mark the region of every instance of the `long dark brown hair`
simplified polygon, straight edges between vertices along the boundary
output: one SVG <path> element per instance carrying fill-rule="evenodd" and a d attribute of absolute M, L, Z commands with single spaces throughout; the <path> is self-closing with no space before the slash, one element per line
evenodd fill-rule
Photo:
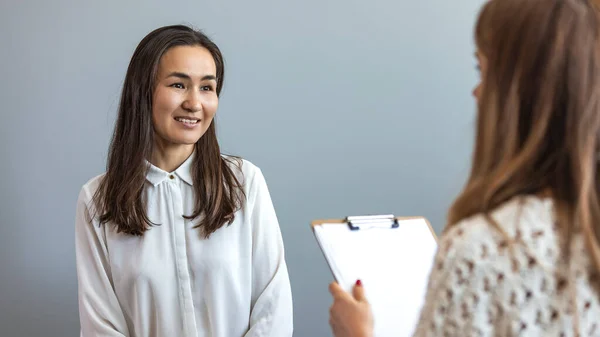
<path fill-rule="evenodd" d="M 177 46 L 201 46 L 210 52 L 216 65 L 217 79 L 216 94 L 220 95 L 224 78 L 224 60 L 219 48 L 202 32 L 183 25 L 173 25 L 156 29 L 143 38 L 134 52 L 128 67 L 123 86 L 117 118 L 107 160 L 107 172 L 103 177 L 94 198 L 101 224 L 114 224 L 119 232 L 140 236 L 153 225 L 146 213 L 143 193 L 148 167 L 146 160 L 152 155 L 154 143 L 154 129 L 152 121 L 152 105 L 158 67 L 162 56 L 170 49 Z M 203 236 L 208 237 L 222 226 L 233 222 L 235 212 L 241 207 L 245 197 L 242 187 L 232 168 L 240 171 L 241 160 L 239 158 L 222 156 L 216 135 L 214 119 L 205 133 L 194 146 L 196 154 L 192 166 L 192 170 L 195 205 L 193 213 L 185 217 L 189 219 L 198 219 L 197 227 L 201 228 Z"/>
<path fill-rule="evenodd" d="M 599 190 L 600 82 L 600 22 L 597 9 L 590 0 L 491 0 L 484 7 L 478 19 L 475 37 L 479 49 L 487 59 L 487 71 L 481 75 L 484 79 L 479 102 L 475 147 L 472 160 L 472 169 L 466 186 L 451 208 L 448 229 L 463 219 L 479 213 L 484 214 L 496 228 L 500 227 L 490 217 L 490 212 L 508 200 L 519 196 L 548 194 L 554 201 L 558 226 L 562 234 L 564 256 L 568 259 L 571 240 L 575 233 L 582 233 L 597 273 L 600 269 L 600 205 Z"/>

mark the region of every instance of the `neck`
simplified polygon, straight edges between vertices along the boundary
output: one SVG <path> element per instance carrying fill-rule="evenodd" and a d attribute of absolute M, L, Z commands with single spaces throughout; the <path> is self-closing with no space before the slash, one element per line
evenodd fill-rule
<path fill-rule="evenodd" d="M 155 166 L 166 172 L 173 172 L 187 160 L 194 150 L 194 144 L 186 145 L 179 144 L 175 145 L 160 144 L 160 142 L 155 143 L 152 155 L 149 161 Z"/>

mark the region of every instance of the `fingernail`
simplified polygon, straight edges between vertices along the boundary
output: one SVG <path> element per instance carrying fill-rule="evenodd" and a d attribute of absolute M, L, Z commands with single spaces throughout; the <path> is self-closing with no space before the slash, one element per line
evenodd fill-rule
<path fill-rule="evenodd" d="M 357 287 L 358 286 L 362 286 L 362 282 L 359 278 L 356 282 Z"/>

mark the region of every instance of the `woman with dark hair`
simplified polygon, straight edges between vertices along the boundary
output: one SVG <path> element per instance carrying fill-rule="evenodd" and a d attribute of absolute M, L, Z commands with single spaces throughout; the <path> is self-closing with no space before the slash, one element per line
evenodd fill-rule
<path fill-rule="evenodd" d="M 200 31 L 178 25 L 159 28 L 148 34 L 136 48 L 127 71 L 105 173 L 92 179 L 84 185 L 79 196 L 76 219 L 76 248 L 81 329 L 82 336 L 208 336 L 221 337 L 244 336 L 292 336 L 292 305 L 291 290 L 279 225 L 265 180 L 260 169 L 246 160 L 221 154 L 216 135 L 214 119 L 224 78 L 224 62 L 219 48 Z"/>
<path fill-rule="evenodd" d="M 449 211 L 448 224 L 441 238 L 420 319 L 414 332 L 414 337 L 471 336 L 489 337 L 502 336 L 600 336 L 600 24 L 600 17 L 595 0 L 491 0 L 485 4 L 479 16 L 475 31 L 477 62 L 481 71 L 480 83 L 474 91 L 478 106 L 477 126 L 471 173 L 466 185 Z M 329 321 L 336 337 L 372 337 L 375 325 L 362 283 L 358 281 L 351 295 L 334 282 L 329 286 L 334 298 Z"/>

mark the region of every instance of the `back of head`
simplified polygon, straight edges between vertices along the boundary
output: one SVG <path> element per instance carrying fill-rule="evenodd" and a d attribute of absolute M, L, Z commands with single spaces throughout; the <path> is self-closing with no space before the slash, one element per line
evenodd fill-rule
<path fill-rule="evenodd" d="M 532 195 L 549 192 L 555 201 L 559 226 L 566 248 L 574 232 L 582 231 L 596 265 L 600 269 L 600 201 L 598 195 L 598 159 L 600 128 L 600 24 L 598 12 L 591 0 L 492 0 L 484 6 L 477 23 L 475 37 L 479 51 L 487 59 L 487 66 L 482 75 L 481 95 L 478 105 L 476 140 L 471 173 L 467 185 L 450 210 L 449 219 L 450 227 L 465 218 L 478 213 L 486 214 L 510 199 L 520 195 Z"/>

